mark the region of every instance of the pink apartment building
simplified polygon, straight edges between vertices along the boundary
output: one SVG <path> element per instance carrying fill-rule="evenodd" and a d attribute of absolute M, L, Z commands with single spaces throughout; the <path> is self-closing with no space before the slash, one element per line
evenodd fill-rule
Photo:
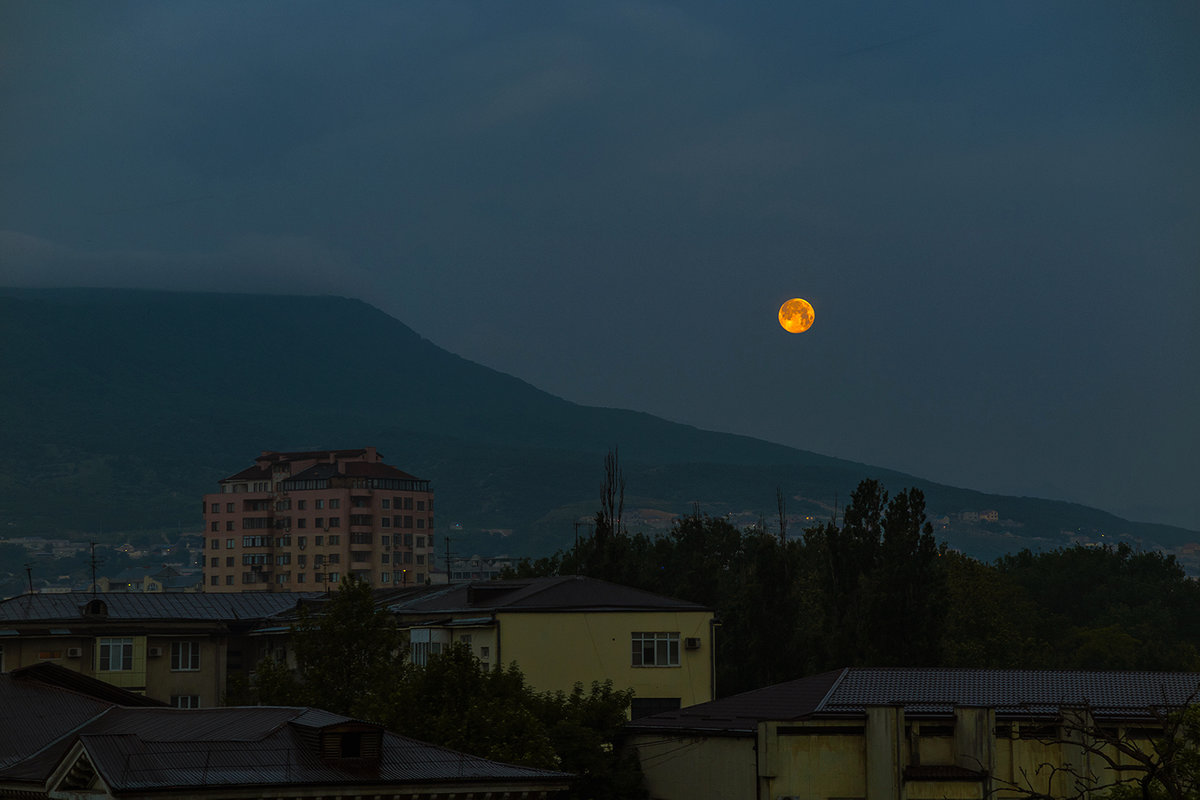
<path fill-rule="evenodd" d="M 362 449 L 301 452 L 263 452 L 253 466 L 220 481 L 220 492 L 205 495 L 203 505 L 206 534 L 204 590 L 208 592 L 274 591 L 319 591 L 336 586 L 343 576 L 354 575 L 375 586 L 424 585 L 433 560 L 433 495 L 429 483 L 382 462 L 382 456 L 371 447 Z"/>

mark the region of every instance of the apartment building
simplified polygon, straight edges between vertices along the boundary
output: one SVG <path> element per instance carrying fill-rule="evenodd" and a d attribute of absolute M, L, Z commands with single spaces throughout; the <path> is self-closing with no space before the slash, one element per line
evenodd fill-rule
<path fill-rule="evenodd" d="M 315 591 L 336 587 L 343 576 L 352 575 L 376 587 L 424 585 L 432 567 L 434 554 L 433 493 L 428 482 L 382 462 L 383 456 L 372 447 L 360 449 L 299 452 L 263 451 L 252 466 L 220 481 L 220 490 L 203 498 L 206 538 L 204 592 L 277 591 Z"/>

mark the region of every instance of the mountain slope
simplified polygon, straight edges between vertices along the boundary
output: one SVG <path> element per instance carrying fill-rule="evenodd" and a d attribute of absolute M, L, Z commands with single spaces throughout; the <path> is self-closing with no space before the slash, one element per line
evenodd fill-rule
<path fill-rule="evenodd" d="M 875 477 L 894 490 L 915 485 L 925 490 L 933 513 L 996 508 L 1020 537 L 1057 538 L 1061 530 L 1090 529 L 1161 542 L 1191 538 L 1181 529 L 1124 522 L 1101 511 L 1061 503 L 985 495 L 746 437 L 705 431 L 631 411 L 580 406 L 547 394 L 523 382 L 445 352 L 394 319 L 360 301 L 332 298 L 82 290 L 0 290 L 0 381 L 6 388 L 0 401 L 0 512 L 8 521 L 7 535 L 179 527 L 194 530 L 199 522 L 197 501 L 221 477 L 244 467 L 259 451 L 377 445 L 389 462 L 435 482 L 439 526 L 465 546 L 530 553 L 562 545 L 574 535 L 573 521 L 595 512 L 605 451 L 617 444 L 628 480 L 627 507 L 661 511 L 666 518 L 693 509 L 747 516 L 774 509 L 776 485 L 788 491 L 792 514 L 822 518 L 864 477 Z M 472 530 L 511 529 L 517 534 L 505 542 L 485 543 Z M 1011 549 L 998 527 L 998 550 Z"/>

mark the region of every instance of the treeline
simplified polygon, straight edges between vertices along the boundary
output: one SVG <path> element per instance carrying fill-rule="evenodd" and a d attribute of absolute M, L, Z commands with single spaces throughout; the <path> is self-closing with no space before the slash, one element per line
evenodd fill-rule
<path fill-rule="evenodd" d="M 951 551 L 936 541 L 926 520 L 923 494 L 914 488 L 891 497 L 878 482 L 866 480 L 857 487 L 841 518 L 790 536 L 758 529 L 740 531 L 723 519 L 695 514 L 677 520 L 669 534 L 653 537 L 625 531 L 609 480 L 593 535 L 574 548 L 543 559 L 521 561 L 513 576 L 582 574 L 704 604 L 715 610 L 721 623 L 717 638 L 718 692 L 722 696 L 844 666 L 931 666 L 984 668 L 1187 671 L 1200 669 L 1200 589 L 1171 556 L 1135 552 L 1128 545 L 1100 548 L 1072 547 L 1036 554 L 1026 550 L 988 564 Z"/>

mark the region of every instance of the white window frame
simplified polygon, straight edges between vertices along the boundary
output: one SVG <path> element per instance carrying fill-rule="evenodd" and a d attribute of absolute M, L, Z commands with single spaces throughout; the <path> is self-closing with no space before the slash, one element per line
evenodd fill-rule
<path fill-rule="evenodd" d="M 631 637 L 631 666 L 638 667 L 663 668 L 680 666 L 680 632 L 632 632 Z"/>
<path fill-rule="evenodd" d="M 171 695 L 171 706 L 176 708 L 189 709 L 193 709 L 200 708 L 200 700 L 199 695 Z"/>
<path fill-rule="evenodd" d="M 99 638 L 97 650 L 97 670 L 105 672 L 124 672 L 133 670 L 133 637 L 121 637 L 109 638 Z M 113 666 L 114 654 L 117 658 L 117 666 Z"/>
<path fill-rule="evenodd" d="M 172 641 L 171 650 L 171 671 L 200 671 L 200 643 L 188 640 Z"/>

